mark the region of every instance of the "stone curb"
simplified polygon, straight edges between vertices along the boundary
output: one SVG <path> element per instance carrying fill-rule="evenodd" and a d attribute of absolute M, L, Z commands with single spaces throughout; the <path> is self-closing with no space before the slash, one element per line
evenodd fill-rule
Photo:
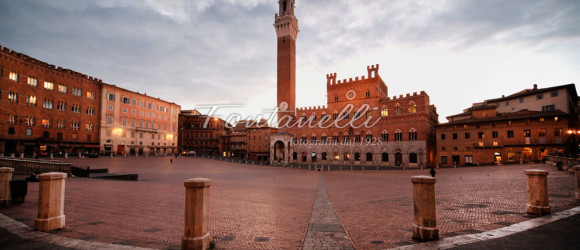
<path fill-rule="evenodd" d="M 413 249 L 448 249 L 467 244 L 499 238 L 526 231 L 552 222 L 570 217 L 575 215 L 580 214 L 580 206 L 574 208 L 556 213 L 552 215 L 548 215 L 515 224 L 505 227 L 485 232 L 468 235 L 464 235 L 441 239 L 437 241 L 422 243 L 394 248 L 390 249 L 398 249 L 402 250 Z"/>
<path fill-rule="evenodd" d="M 149 248 L 144 248 L 113 244 L 81 240 L 68 238 L 43 232 L 36 231 L 26 225 L 0 213 L 0 227 L 17 236 L 21 237 L 22 239 L 47 243 L 57 246 L 78 249 L 121 249 L 144 250 Z"/>

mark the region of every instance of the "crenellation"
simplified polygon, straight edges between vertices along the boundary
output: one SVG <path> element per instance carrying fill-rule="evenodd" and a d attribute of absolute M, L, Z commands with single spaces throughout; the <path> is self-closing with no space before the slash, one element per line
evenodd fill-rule
<path fill-rule="evenodd" d="M 413 96 L 417 96 L 417 92 L 413 92 Z"/>

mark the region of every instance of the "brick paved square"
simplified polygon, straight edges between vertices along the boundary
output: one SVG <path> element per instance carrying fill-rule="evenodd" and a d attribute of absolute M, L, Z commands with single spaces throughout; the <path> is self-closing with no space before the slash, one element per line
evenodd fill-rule
<path fill-rule="evenodd" d="M 512 165 L 442 169 L 437 169 L 435 189 L 436 195 L 437 223 L 442 238 L 485 231 L 528 220 L 525 211 L 527 199 L 525 169 L 537 168 L 549 171 L 548 180 L 549 198 L 553 213 L 579 205 L 574 201 L 575 181 L 573 175 L 543 164 L 528 164 L 526 165 Z M 396 171 L 334 172 L 326 173 L 323 177 L 329 197 L 337 213 L 353 240 L 358 249 L 374 249 L 400 246 L 402 242 L 411 240 L 412 234 L 413 210 L 412 187 L 410 177 L 416 175 L 429 175 L 429 170 L 394 170 Z"/>
<path fill-rule="evenodd" d="M 205 177 L 214 180 L 210 190 L 210 232 L 219 249 L 294 249 L 302 247 L 310 223 L 320 177 L 332 207 L 356 249 L 376 249 L 412 244 L 413 203 L 410 176 L 428 174 L 428 170 L 352 171 L 321 172 L 296 169 L 229 163 L 208 159 L 179 157 L 170 163 L 169 158 L 141 158 L 72 159 L 75 164 L 97 168 L 108 167 L 112 173 L 139 173 L 139 181 L 125 181 L 79 178 L 67 178 L 65 212 L 68 228 L 52 233 L 71 238 L 144 247 L 161 248 L 179 247 L 183 231 L 185 189 L 182 181 L 195 177 Z M 555 212 L 579 205 L 573 198 L 575 185 L 573 175 L 545 165 L 533 164 L 445 169 L 437 169 L 436 197 L 438 226 L 442 237 L 467 234 L 499 228 L 529 219 L 525 214 L 526 193 L 524 169 L 538 168 L 550 171 L 548 178 L 550 204 Z M 32 227 L 37 213 L 38 183 L 29 183 L 25 204 L 1 210 L 0 212 Z M 348 243 L 348 238 L 331 232 L 321 233 L 318 239 L 308 239 L 305 243 L 317 248 L 327 247 L 332 239 Z"/>

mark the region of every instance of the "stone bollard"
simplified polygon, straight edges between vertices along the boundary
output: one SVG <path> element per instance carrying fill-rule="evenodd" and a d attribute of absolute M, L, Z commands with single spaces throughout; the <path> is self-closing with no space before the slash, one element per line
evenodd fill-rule
<path fill-rule="evenodd" d="M 64 153 L 65 160 L 66 159 L 68 159 L 68 153 Z"/>
<path fill-rule="evenodd" d="M 37 156 L 36 152 L 33 152 L 32 159 L 37 159 Z"/>
<path fill-rule="evenodd" d="M 20 159 L 24 159 L 24 153 L 20 153 Z"/>
<path fill-rule="evenodd" d="M 439 238 L 439 232 L 436 223 L 435 189 L 434 185 L 436 181 L 436 178 L 427 176 L 413 176 L 411 180 L 413 184 L 414 213 L 413 234 L 413 239 L 423 241 L 435 240 Z"/>
<path fill-rule="evenodd" d="M 40 182 L 39 187 L 38 217 L 35 221 L 35 229 L 41 231 L 45 232 L 64 228 L 65 224 L 64 206 L 65 184 L 65 180 L 67 177 L 67 173 L 53 172 L 48 172 L 50 173 L 39 174 L 38 178 Z"/>
<path fill-rule="evenodd" d="M 580 200 L 580 165 L 576 166 L 573 167 L 573 168 L 575 172 L 577 188 L 575 194 L 575 198 L 576 200 Z"/>
<path fill-rule="evenodd" d="M 82 153 L 79 152 L 78 154 L 78 158 L 82 158 Z"/>
<path fill-rule="evenodd" d="M 11 206 L 12 201 L 11 196 L 10 184 L 12 179 L 12 174 L 14 170 L 13 168 L 1 167 L 0 168 L 0 208 L 5 208 Z"/>
<path fill-rule="evenodd" d="M 14 158 L 15 157 L 15 153 L 11 153 L 10 156 L 10 158 Z"/>
<path fill-rule="evenodd" d="M 184 185 L 186 188 L 185 213 L 185 220 L 184 235 L 182 239 L 181 249 L 199 249 L 206 250 L 210 245 L 211 237 L 208 230 L 209 218 L 209 187 L 213 184 L 211 180 L 204 178 L 193 178 L 185 181 Z"/>
<path fill-rule="evenodd" d="M 50 159 L 54 159 L 54 154 L 52 153 L 50 153 Z"/>
<path fill-rule="evenodd" d="M 529 214 L 538 215 L 546 215 L 551 213 L 551 208 L 549 205 L 548 194 L 547 179 L 548 171 L 536 169 L 530 169 L 524 171 L 527 176 L 527 184 L 528 200 L 526 208 L 526 212 Z"/>

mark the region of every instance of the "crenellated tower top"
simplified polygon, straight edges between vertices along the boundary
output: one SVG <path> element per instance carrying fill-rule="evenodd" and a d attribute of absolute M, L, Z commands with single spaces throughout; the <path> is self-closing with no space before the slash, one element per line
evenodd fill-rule
<path fill-rule="evenodd" d="M 274 26 L 276 30 L 277 36 L 279 38 L 286 37 L 290 36 L 293 40 L 296 40 L 299 31 L 298 26 L 298 19 L 294 15 L 295 0 L 279 0 L 279 13 L 275 14 L 275 21 Z"/>

